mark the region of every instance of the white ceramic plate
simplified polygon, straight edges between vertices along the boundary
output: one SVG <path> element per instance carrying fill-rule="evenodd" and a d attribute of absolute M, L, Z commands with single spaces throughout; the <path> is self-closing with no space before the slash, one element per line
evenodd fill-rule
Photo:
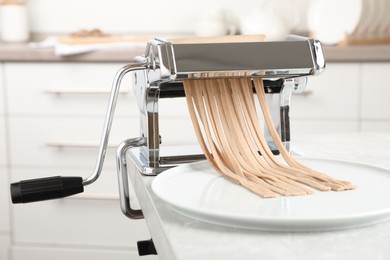
<path fill-rule="evenodd" d="M 291 197 L 280 197 L 268 199 L 264 199 L 233 183 L 213 170 L 207 161 L 198 162 L 179 166 L 166 171 L 157 176 L 152 183 L 152 189 L 157 196 L 176 211 L 187 216 L 210 223 L 227 226 L 258 230 L 285 231 L 310 231 L 333 230 L 363 226 L 383 221 L 390 218 L 390 171 L 370 166 L 346 162 L 319 159 L 299 158 L 302 163 L 340 179 L 349 180 L 359 187 L 355 190 L 336 192 L 324 192 L 316 191 L 314 195 Z"/>

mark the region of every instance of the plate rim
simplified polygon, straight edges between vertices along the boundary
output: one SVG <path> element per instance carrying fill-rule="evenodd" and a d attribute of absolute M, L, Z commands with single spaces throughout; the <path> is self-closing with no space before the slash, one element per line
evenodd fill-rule
<path fill-rule="evenodd" d="M 248 221 L 252 223 L 272 223 L 272 227 L 278 224 L 283 224 L 283 230 L 288 231 L 308 231 L 306 228 L 322 222 L 345 222 L 349 220 L 362 220 L 370 219 L 376 216 L 380 216 L 380 220 L 366 221 L 363 223 L 339 226 L 335 224 L 332 227 L 309 229 L 314 231 L 319 230 L 329 230 L 344 229 L 352 227 L 363 226 L 384 221 L 390 218 L 390 207 L 386 209 L 372 210 L 374 211 L 333 216 L 317 217 L 305 217 L 283 216 L 278 216 L 266 217 L 262 216 L 258 217 L 251 216 L 245 216 L 245 222 L 242 221 L 243 215 L 230 213 L 227 215 L 215 210 L 206 210 L 199 208 L 196 210 L 192 207 L 167 200 L 159 191 L 156 192 L 157 178 L 169 178 L 168 174 L 156 176 L 151 184 L 151 188 L 154 194 L 178 213 L 206 222 L 226 226 L 242 227 L 248 229 L 247 225 L 237 225 L 231 224 L 231 222 L 240 223 L 244 223 Z M 304 156 L 296 156 L 300 159 L 306 160 L 334 162 L 355 166 L 362 166 L 376 170 L 390 175 L 390 169 L 376 166 L 365 163 L 344 160 Z M 187 167 L 198 164 L 207 164 L 206 160 L 181 165 L 166 171 L 174 171 L 176 175 L 180 166 Z M 251 229 L 273 231 L 280 231 L 280 229 L 270 228 L 270 229 L 262 226 L 258 227 L 251 226 Z M 229 224 L 212 221 L 216 219 L 221 219 L 228 220 Z M 198 217 L 204 215 L 213 218 L 210 221 L 203 217 Z M 284 224 L 289 224 L 294 226 L 290 229 L 286 228 Z M 267 200 L 273 199 L 275 198 L 267 198 Z M 260 197 L 259 197 L 259 199 L 265 199 Z M 251 191 L 245 190 L 247 192 Z"/>

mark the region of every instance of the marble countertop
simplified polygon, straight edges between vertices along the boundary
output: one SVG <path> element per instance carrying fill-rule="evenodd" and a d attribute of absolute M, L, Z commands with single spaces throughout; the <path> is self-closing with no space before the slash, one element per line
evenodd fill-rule
<path fill-rule="evenodd" d="M 335 231 L 317 232 L 272 232 L 247 230 L 208 224 L 176 213 L 155 196 L 151 188 L 153 177 L 146 176 L 136 173 L 130 175 L 134 187 L 139 201 L 142 206 L 146 221 L 158 252 L 160 259 L 194 260 L 205 259 L 219 260 L 238 259 L 297 259 L 301 260 L 318 259 L 330 259 L 335 260 L 340 259 L 390 259 L 390 251 L 388 245 L 390 238 L 390 220 L 365 227 Z M 361 134 L 349 134 L 315 135 L 296 138 L 292 144 L 292 149 L 301 155 L 358 162 L 390 169 L 390 133 L 373 133 Z"/>
<path fill-rule="evenodd" d="M 74 62 L 130 62 L 135 56 L 143 54 L 143 50 L 138 49 L 120 48 L 106 49 L 82 54 L 66 56 L 56 56 L 53 47 L 41 48 L 32 48 L 25 44 L 8 44 L 0 43 L 0 62 L 65 62 L 69 61 Z M 375 46 L 348 46 L 344 47 L 334 46 L 324 46 L 324 54 L 327 62 L 383 62 L 390 61 L 390 45 L 379 45 Z"/>

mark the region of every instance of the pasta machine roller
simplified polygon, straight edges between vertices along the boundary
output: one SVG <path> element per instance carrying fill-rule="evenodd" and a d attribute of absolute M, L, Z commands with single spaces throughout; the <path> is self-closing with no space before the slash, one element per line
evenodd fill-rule
<path fill-rule="evenodd" d="M 162 147 L 163 140 L 159 133 L 159 99 L 184 97 L 183 80 L 190 79 L 229 77 L 241 77 L 246 76 L 263 78 L 264 86 L 272 113 L 273 119 L 285 146 L 289 149 L 290 134 L 289 111 L 291 95 L 293 91 L 301 91 L 305 88 L 308 76 L 320 74 L 325 68 L 325 62 L 320 41 L 294 36 L 288 36 L 285 41 L 267 42 L 246 41 L 242 42 L 221 42 L 183 43 L 158 39 L 150 40 L 147 45 L 145 56 L 138 57 L 137 62 L 122 67 L 116 74 L 113 84 L 98 155 L 95 168 L 92 174 L 87 178 L 77 177 L 53 177 L 23 181 L 11 184 L 12 203 L 22 203 L 59 198 L 82 192 L 84 186 L 93 183 L 101 173 L 118 95 L 122 79 L 127 73 L 131 73 L 133 88 L 140 111 L 140 137 L 126 140 L 120 144 L 117 150 L 117 166 L 121 207 L 124 214 L 131 218 L 142 218 L 142 211 L 131 209 L 129 196 L 127 168 L 148 175 L 155 175 L 166 169 L 180 164 L 204 159 L 204 154 L 178 150 L 165 157 Z M 271 149 L 273 148 L 272 138 L 268 138 Z M 131 162 L 126 160 L 131 157 Z M 270 135 L 265 132 L 264 136 Z"/>

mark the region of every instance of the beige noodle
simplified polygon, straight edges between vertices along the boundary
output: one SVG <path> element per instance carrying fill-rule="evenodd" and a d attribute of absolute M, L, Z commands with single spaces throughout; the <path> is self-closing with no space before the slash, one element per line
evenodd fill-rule
<path fill-rule="evenodd" d="M 261 109 L 269 131 L 283 159 L 278 159 L 271 151 L 263 134 L 255 106 L 254 96 L 252 90 L 252 78 L 217 79 L 190 79 L 183 82 L 189 111 L 199 143 L 211 165 L 221 174 L 231 179 L 251 191 L 265 198 L 275 197 L 279 195 L 290 196 L 313 194 L 312 188 L 323 191 L 332 190 L 340 191 L 356 188 L 350 182 L 338 180 L 302 165 L 290 155 L 282 143 L 273 123 L 265 96 L 263 82 L 259 77 L 253 79 Z"/>

